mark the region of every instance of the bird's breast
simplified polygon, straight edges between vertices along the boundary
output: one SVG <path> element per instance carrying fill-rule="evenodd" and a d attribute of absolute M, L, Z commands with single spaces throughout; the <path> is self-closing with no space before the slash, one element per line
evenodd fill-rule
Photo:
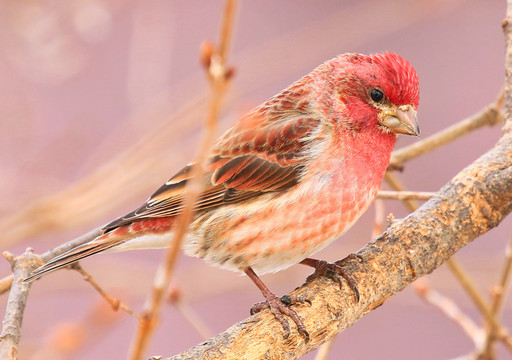
<path fill-rule="evenodd" d="M 326 246 L 349 228 L 367 208 L 378 191 L 380 179 L 366 171 L 355 171 L 347 168 L 345 162 L 330 161 L 321 171 L 305 176 L 299 184 L 285 192 L 278 195 L 269 194 L 249 203 L 239 203 L 217 209 L 200 220 L 194 232 L 194 239 L 188 243 L 185 250 L 189 254 L 201 257 L 207 261 L 225 268 L 242 270 L 249 266 L 259 273 L 274 272 L 297 263 Z"/>

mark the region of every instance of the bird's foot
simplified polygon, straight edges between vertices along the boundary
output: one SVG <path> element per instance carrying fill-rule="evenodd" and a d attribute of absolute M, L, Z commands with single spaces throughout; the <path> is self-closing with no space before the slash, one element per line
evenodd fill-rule
<path fill-rule="evenodd" d="M 339 284 L 340 288 L 342 287 L 342 281 L 341 277 L 346 280 L 346 281 L 354 292 L 358 303 L 360 299 L 359 291 L 356 283 L 352 276 L 341 266 L 348 261 L 355 259 L 362 260 L 362 258 L 355 254 L 350 254 L 349 256 L 337 263 L 331 263 L 326 261 L 309 258 L 305 259 L 300 263 L 315 268 L 315 272 L 309 276 L 306 280 L 308 282 L 319 276 L 325 276 L 330 278 Z"/>
<path fill-rule="evenodd" d="M 290 334 L 290 326 L 284 315 L 290 317 L 296 325 L 299 333 L 304 337 L 307 343 L 309 340 L 309 334 L 301 320 L 295 311 L 290 308 L 290 306 L 299 303 L 309 303 L 311 306 L 311 301 L 303 297 L 296 297 L 285 295 L 280 298 L 276 297 L 275 295 L 270 293 L 269 295 L 264 294 L 266 299 L 266 301 L 254 304 L 251 309 L 250 313 L 253 315 L 269 307 L 274 315 L 282 325 L 285 332 L 284 338 L 288 338 Z"/>

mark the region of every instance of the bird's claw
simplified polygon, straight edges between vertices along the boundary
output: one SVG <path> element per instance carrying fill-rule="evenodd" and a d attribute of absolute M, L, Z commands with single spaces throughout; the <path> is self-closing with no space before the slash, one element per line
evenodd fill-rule
<path fill-rule="evenodd" d="M 290 327 L 288 322 L 283 315 L 286 315 L 292 319 L 296 325 L 299 333 L 304 337 L 307 343 L 309 340 L 309 334 L 301 320 L 295 311 L 290 308 L 290 306 L 299 303 L 308 303 L 310 306 L 312 302 L 304 297 L 298 297 L 285 295 L 280 298 L 275 297 L 267 299 L 267 301 L 254 304 L 250 310 L 251 316 L 261 311 L 269 308 L 277 319 L 281 324 L 285 333 L 283 338 L 288 338 L 290 334 Z"/>
<path fill-rule="evenodd" d="M 344 264 L 348 261 L 355 259 L 362 261 L 361 255 L 351 254 L 344 259 L 340 261 L 335 263 L 331 263 L 326 261 L 308 258 L 303 261 L 304 264 L 311 266 L 315 268 L 315 272 L 309 276 L 306 280 L 308 282 L 319 276 L 324 276 L 328 277 L 337 283 L 342 288 L 342 278 L 345 280 L 354 292 L 358 303 L 360 299 L 359 289 L 358 291 L 357 285 L 354 279 L 342 266 Z"/>

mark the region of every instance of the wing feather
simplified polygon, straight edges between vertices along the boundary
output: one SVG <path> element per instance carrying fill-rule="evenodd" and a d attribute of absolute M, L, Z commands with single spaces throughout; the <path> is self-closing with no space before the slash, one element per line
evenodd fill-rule
<path fill-rule="evenodd" d="M 301 174 L 307 162 L 306 150 L 313 140 L 311 135 L 319 128 L 321 122 L 309 105 L 302 102 L 298 107 L 296 97 L 304 93 L 304 88 L 292 86 L 256 109 L 243 118 L 220 138 L 211 153 L 207 172 L 203 174 L 201 194 L 195 205 L 195 211 L 199 212 L 216 207 L 252 199 L 270 192 L 278 193 L 286 191 L 300 182 Z M 189 164 L 171 178 L 150 197 L 145 204 L 134 211 L 112 222 L 103 228 L 106 232 L 127 224 L 143 219 L 174 216 L 183 212 L 186 184 L 190 180 L 194 164 Z"/>

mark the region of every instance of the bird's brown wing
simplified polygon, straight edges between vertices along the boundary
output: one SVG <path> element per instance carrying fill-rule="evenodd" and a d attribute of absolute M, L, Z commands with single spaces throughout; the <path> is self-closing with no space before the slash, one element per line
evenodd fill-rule
<path fill-rule="evenodd" d="M 291 110 L 284 107 L 277 109 L 267 103 L 268 107 L 261 107 L 250 113 L 219 139 L 211 154 L 208 168 L 202 179 L 201 193 L 195 205 L 195 211 L 200 211 L 257 197 L 264 193 L 284 191 L 298 183 L 306 160 L 305 149 L 312 140 L 319 125 L 320 121 L 295 109 Z M 144 219 L 174 216 L 179 214 L 183 211 L 186 184 L 190 180 L 194 164 L 183 168 L 154 193 L 143 206 L 105 226 L 104 230 L 108 232 L 120 226 Z"/>

